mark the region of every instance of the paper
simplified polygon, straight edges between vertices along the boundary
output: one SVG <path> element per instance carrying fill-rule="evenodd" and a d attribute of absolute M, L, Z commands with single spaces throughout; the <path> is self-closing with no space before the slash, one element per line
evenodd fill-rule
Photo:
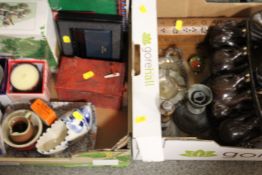
<path fill-rule="evenodd" d="M 95 75 L 93 71 L 89 71 L 83 74 L 83 79 L 85 79 L 86 80 L 91 78 L 95 76 L 93 75 Z"/>

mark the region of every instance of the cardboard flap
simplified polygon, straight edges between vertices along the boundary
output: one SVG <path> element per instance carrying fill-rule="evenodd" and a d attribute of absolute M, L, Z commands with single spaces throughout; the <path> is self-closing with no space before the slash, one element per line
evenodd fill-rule
<path fill-rule="evenodd" d="M 164 160 L 162 144 L 162 139 L 159 137 L 149 137 L 145 138 L 138 138 L 136 139 L 139 151 L 143 161 L 151 162 L 152 161 L 162 161 Z"/>
<path fill-rule="evenodd" d="M 132 41 L 137 49 L 136 50 L 136 54 L 133 55 L 133 64 L 136 62 L 139 66 L 139 71 L 135 73 L 134 67 L 138 67 L 133 65 L 132 78 L 132 86 L 133 96 L 132 100 L 133 112 L 133 127 L 135 127 L 134 132 L 134 136 L 141 136 L 145 137 L 152 136 L 157 136 L 161 137 L 160 120 L 160 116 L 158 111 L 159 89 L 158 68 L 157 33 L 156 15 L 154 3 L 145 0 L 139 1 L 133 1 L 133 10 L 132 17 L 133 21 L 132 30 Z M 138 58 L 134 57 L 134 56 L 141 56 Z M 144 131 L 148 128 L 147 132 Z M 137 62 L 136 60 L 140 60 Z"/>
<path fill-rule="evenodd" d="M 164 143 L 164 152 L 165 160 L 193 160 L 191 159 L 198 160 L 242 160 L 240 161 L 247 160 L 257 160 L 255 161 L 261 160 L 262 155 L 261 154 L 261 149 L 257 149 L 251 148 L 250 149 L 233 147 L 223 146 L 218 145 L 216 142 L 209 140 L 189 140 L 185 141 L 181 140 L 165 140 Z M 174 148 L 176 148 L 175 150 L 174 152 Z"/>
<path fill-rule="evenodd" d="M 158 161 L 163 159 L 163 151 L 161 145 L 162 144 L 161 137 L 161 124 L 159 110 L 159 89 L 158 66 L 158 53 L 157 30 L 156 1 L 140 0 L 134 0 L 132 4 L 132 39 L 133 47 L 132 45 L 133 55 L 132 82 L 132 103 L 133 137 L 139 141 L 137 141 L 143 160 L 148 161 Z M 149 146 L 153 148 L 148 150 Z"/>
<path fill-rule="evenodd" d="M 162 0 L 158 0 L 157 8 L 158 10 L 158 17 L 223 17 L 221 16 L 228 17 L 232 17 L 230 16 L 239 17 L 246 17 L 262 8 L 262 4 L 260 3 L 222 3 L 206 2 L 206 0 L 188 0 L 178 1 Z"/>

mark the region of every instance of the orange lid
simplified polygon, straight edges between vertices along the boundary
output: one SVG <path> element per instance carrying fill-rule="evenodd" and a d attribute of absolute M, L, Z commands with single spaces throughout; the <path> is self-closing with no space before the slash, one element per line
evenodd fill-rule
<path fill-rule="evenodd" d="M 47 104 L 40 99 L 38 99 L 34 101 L 31 105 L 31 109 L 41 118 L 43 122 L 49 126 L 57 119 L 57 116 L 54 110 L 50 108 Z"/>

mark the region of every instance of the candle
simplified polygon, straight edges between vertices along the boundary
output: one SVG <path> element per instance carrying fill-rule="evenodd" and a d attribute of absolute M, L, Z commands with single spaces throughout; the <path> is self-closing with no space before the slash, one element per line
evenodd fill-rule
<path fill-rule="evenodd" d="M 40 74 L 37 68 L 37 67 L 32 64 L 28 63 L 23 63 L 15 66 L 11 72 L 10 79 L 11 84 L 13 87 L 14 88 L 19 91 L 33 91 L 37 86 L 39 82 L 40 78 Z"/>

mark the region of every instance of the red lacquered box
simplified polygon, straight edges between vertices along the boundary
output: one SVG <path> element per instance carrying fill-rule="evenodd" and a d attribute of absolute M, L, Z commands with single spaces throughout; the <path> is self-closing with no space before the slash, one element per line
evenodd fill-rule
<path fill-rule="evenodd" d="M 123 63 L 106 61 L 89 59 L 73 58 L 63 57 L 61 61 L 60 67 L 57 76 L 56 84 L 56 88 L 59 100 L 68 101 L 88 101 L 99 107 L 118 109 L 121 107 L 124 88 L 125 68 L 125 64 Z M 88 74 L 93 76 L 86 79 L 82 76 Z"/>

